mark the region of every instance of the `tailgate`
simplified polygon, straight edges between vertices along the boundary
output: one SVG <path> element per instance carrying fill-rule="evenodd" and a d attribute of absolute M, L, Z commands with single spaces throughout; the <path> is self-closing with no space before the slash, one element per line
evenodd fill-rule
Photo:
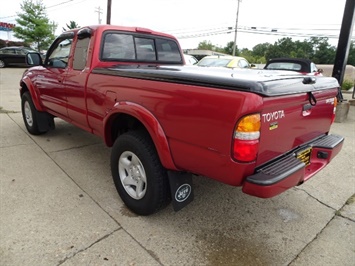
<path fill-rule="evenodd" d="M 316 90 L 309 92 L 301 92 L 296 94 L 271 97 L 265 97 L 263 108 L 261 115 L 261 128 L 259 152 L 257 160 L 257 167 L 276 157 L 280 156 L 320 136 L 328 133 L 334 116 L 334 102 L 338 91 L 337 88 L 327 89 L 322 88 L 322 90 Z"/>

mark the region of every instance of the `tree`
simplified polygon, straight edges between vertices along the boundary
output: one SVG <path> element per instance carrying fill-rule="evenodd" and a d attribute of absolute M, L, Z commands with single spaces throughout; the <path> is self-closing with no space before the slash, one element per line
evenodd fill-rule
<path fill-rule="evenodd" d="M 268 59 L 281 57 L 292 58 L 306 58 L 311 60 L 317 64 L 333 64 L 335 59 L 336 51 L 336 47 L 332 46 L 328 43 L 328 38 L 322 37 L 311 37 L 310 39 L 306 39 L 302 41 L 293 41 L 290 37 L 280 39 L 273 44 L 267 43 L 262 43 L 254 46 L 252 50 L 246 49 L 237 50 L 236 55 L 244 57 L 251 63 L 265 63 Z M 198 49 L 204 49 L 211 50 L 227 54 L 232 54 L 233 46 L 233 42 L 228 42 L 224 48 L 219 48 L 210 42 L 205 40 L 199 44 Z M 347 64 L 355 65 L 355 42 L 353 41 L 350 46 Z"/>
<path fill-rule="evenodd" d="M 294 44 L 294 50 L 290 52 L 290 57 L 295 58 L 301 58 L 310 59 L 313 57 L 314 53 L 314 49 L 312 43 L 306 40 L 302 41 L 295 41 Z"/>
<path fill-rule="evenodd" d="M 268 60 L 272 58 L 279 58 L 281 57 L 290 58 L 293 51 L 297 50 L 296 47 L 295 43 L 291 40 L 293 39 L 288 37 L 286 38 L 284 38 L 280 39 L 268 48 L 268 49 L 265 54 L 266 59 Z"/>
<path fill-rule="evenodd" d="M 271 45 L 270 43 L 262 43 L 253 47 L 252 52 L 252 54 L 254 58 L 254 63 L 258 63 L 261 64 L 266 63 L 266 53 Z"/>
<path fill-rule="evenodd" d="M 253 47 L 252 52 L 253 50 L 253 55 L 259 57 L 265 57 L 266 52 L 269 48 L 271 44 L 269 43 L 263 43 L 259 44 Z"/>
<path fill-rule="evenodd" d="M 198 44 L 198 48 L 196 49 L 205 50 L 214 50 L 215 48 L 215 46 L 209 41 L 203 40 L 205 41 L 203 41 Z"/>
<path fill-rule="evenodd" d="M 313 61 L 317 64 L 333 64 L 335 59 L 336 53 L 336 48 L 332 46 L 328 43 L 328 38 L 322 37 L 323 38 L 313 37 L 310 40 L 310 42 L 313 46 L 314 54 L 312 58 Z"/>
<path fill-rule="evenodd" d="M 13 29 L 15 37 L 24 40 L 24 42 L 33 44 L 39 52 L 40 51 L 47 48 L 55 38 L 54 33 L 57 26 L 54 22 L 49 21 L 46 14 L 46 10 L 41 0 L 39 0 L 35 3 L 31 0 L 24 0 L 21 5 L 22 13 L 18 13 L 18 18 L 16 19 L 17 25 Z"/>
<path fill-rule="evenodd" d="M 62 27 L 64 28 L 62 28 L 64 33 L 65 31 L 77 28 L 81 28 L 80 27 L 75 21 L 70 21 L 70 23 L 65 25 L 68 27 L 66 28 Z"/>
<path fill-rule="evenodd" d="M 246 48 L 243 48 L 238 55 L 239 56 L 243 57 L 249 61 L 249 63 L 256 63 L 256 60 L 254 56 L 253 55 L 252 51 Z"/>
<path fill-rule="evenodd" d="M 348 58 L 347 64 L 355 66 L 355 42 L 353 41 L 352 41 L 350 46 Z"/>
<path fill-rule="evenodd" d="M 233 51 L 234 41 L 229 41 L 231 42 L 228 42 L 226 46 L 222 49 L 224 50 L 223 52 L 227 54 L 232 55 Z M 238 49 L 236 48 L 235 54 L 238 55 L 239 53 Z"/>

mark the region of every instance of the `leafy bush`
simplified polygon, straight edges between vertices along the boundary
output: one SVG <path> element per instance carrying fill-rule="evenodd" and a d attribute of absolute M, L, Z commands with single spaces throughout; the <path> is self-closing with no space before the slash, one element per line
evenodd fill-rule
<path fill-rule="evenodd" d="M 344 80 L 341 87 L 342 87 L 342 90 L 349 90 L 354 87 L 354 82 L 350 80 L 346 79 L 348 80 Z"/>

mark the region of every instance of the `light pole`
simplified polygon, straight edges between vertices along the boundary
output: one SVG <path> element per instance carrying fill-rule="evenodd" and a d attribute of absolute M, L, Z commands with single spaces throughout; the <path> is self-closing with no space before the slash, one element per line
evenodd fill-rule
<path fill-rule="evenodd" d="M 112 0 L 108 0 L 107 5 L 107 17 L 106 24 L 110 25 L 111 23 L 111 12 Z"/>
<path fill-rule="evenodd" d="M 101 24 L 101 20 L 102 22 L 100 14 L 101 15 L 102 14 L 102 10 L 100 6 L 95 8 L 95 12 L 99 13 L 98 14 L 98 24 Z"/>
<path fill-rule="evenodd" d="M 237 8 L 236 20 L 235 29 L 234 43 L 233 46 L 233 56 L 235 56 L 236 47 L 237 35 L 238 20 L 239 14 L 239 7 L 241 0 L 236 0 L 238 1 Z"/>

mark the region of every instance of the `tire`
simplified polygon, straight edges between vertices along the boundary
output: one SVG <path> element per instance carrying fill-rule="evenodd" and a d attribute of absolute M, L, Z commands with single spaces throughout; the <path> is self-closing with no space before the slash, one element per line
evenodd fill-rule
<path fill-rule="evenodd" d="M 6 65 L 5 61 L 1 60 L 0 61 L 0 68 L 4 68 Z"/>
<path fill-rule="evenodd" d="M 165 207 L 170 202 L 170 195 L 167 171 L 162 166 L 153 143 L 149 135 L 142 131 L 130 131 L 123 134 L 117 138 L 112 149 L 111 156 L 111 170 L 113 179 L 118 193 L 125 204 L 130 210 L 139 215 L 150 215 Z"/>
<path fill-rule="evenodd" d="M 25 126 L 29 133 L 33 135 L 39 135 L 47 132 L 48 130 L 41 129 L 39 125 L 39 117 L 45 117 L 42 115 L 47 113 L 39 112 L 37 111 L 34 105 L 31 97 L 29 92 L 25 92 L 22 96 L 21 100 L 21 106 L 22 114 Z"/>

